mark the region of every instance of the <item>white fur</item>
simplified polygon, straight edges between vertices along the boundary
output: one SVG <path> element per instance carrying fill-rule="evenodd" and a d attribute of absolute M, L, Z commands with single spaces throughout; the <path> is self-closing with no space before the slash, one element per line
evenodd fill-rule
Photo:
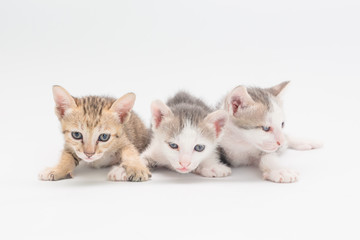
<path fill-rule="evenodd" d="M 282 127 L 285 117 L 282 109 L 278 102 L 273 99 L 271 100 L 272 110 L 268 112 L 265 121 L 265 126 L 273 128 L 268 132 L 263 131 L 261 128 L 249 129 L 243 129 L 236 126 L 234 122 L 235 118 L 233 115 L 232 108 L 228 109 L 232 118 L 225 128 L 223 137 L 220 143 L 220 145 L 224 150 L 231 165 L 237 167 L 237 166 L 253 164 L 258 165 L 263 174 L 264 179 L 267 180 L 279 183 L 289 183 L 297 181 L 300 175 L 295 171 L 283 168 L 279 162 L 279 156 L 281 152 L 288 148 L 288 147 L 299 150 L 308 150 L 321 147 L 321 143 L 302 141 L 290 138 L 284 135 Z M 223 108 L 227 105 L 223 104 Z"/>
<path fill-rule="evenodd" d="M 266 154 L 262 156 L 259 164 L 259 167 L 263 173 L 263 178 L 266 180 L 272 181 L 278 183 L 290 183 L 295 182 L 297 181 L 299 177 L 299 173 L 296 171 L 288 169 L 283 168 L 279 163 L 279 157 L 277 153 L 272 153 L 270 154 Z"/>
<path fill-rule="evenodd" d="M 112 153 L 104 152 L 106 153 L 102 154 L 102 157 L 98 159 L 91 162 L 87 162 L 83 159 L 90 167 L 97 168 L 101 168 L 111 166 L 117 163 L 118 163 L 118 158 Z"/>
<path fill-rule="evenodd" d="M 266 125 L 272 128 L 273 130 L 269 132 L 264 132 L 261 128 L 251 129 L 244 129 L 238 128 L 231 120 L 225 128 L 225 133 L 220 144 L 225 151 L 229 162 L 234 166 L 249 165 L 251 164 L 260 165 L 260 168 L 263 172 L 265 179 L 276 182 L 292 182 L 298 180 L 298 175 L 295 176 L 291 170 L 284 170 L 278 167 L 276 163 L 279 153 L 287 148 L 287 142 L 282 129 L 282 123 L 284 120 L 284 113 L 280 106 L 274 101 L 272 101 L 273 109 L 266 115 Z M 264 164 L 271 155 L 272 162 L 267 164 Z M 280 147 L 277 142 L 281 143 Z"/>
<path fill-rule="evenodd" d="M 114 166 L 108 174 L 108 180 L 115 181 L 127 181 L 127 177 L 126 170 L 122 167 L 118 166 Z"/>
<path fill-rule="evenodd" d="M 196 128 L 187 123 L 179 135 L 171 139 L 167 139 L 162 133 L 154 132 L 154 137 L 149 147 L 142 153 L 141 158 L 149 165 L 163 166 L 178 172 L 183 173 L 195 172 L 203 176 L 210 177 L 221 177 L 230 175 L 231 171 L 228 167 L 220 163 L 220 161 L 216 152 L 217 142 L 214 142 L 202 136 L 201 132 Z M 190 163 L 186 171 L 179 170 L 183 167 L 180 164 L 180 160 L 184 158 L 189 159 Z M 204 151 L 200 152 L 195 152 L 194 147 L 198 144 L 205 145 Z M 214 170 L 216 173 L 209 174 L 204 172 L 205 170 L 201 171 L 197 171 L 197 168 L 205 169 L 205 167 Z M 169 147 L 168 142 L 176 143 L 179 147 L 179 151 Z"/>
<path fill-rule="evenodd" d="M 231 175 L 231 168 L 223 164 L 219 163 L 219 160 L 218 160 L 216 155 L 215 154 L 212 158 L 208 158 L 205 162 L 204 160 L 195 170 L 195 174 L 196 173 L 202 176 L 211 178 L 216 177 L 225 177 Z"/>
<path fill-rule="evenodd" d="M 39 180 L 48 181 L 54 180 L 53 172 L 53 168 L 47 168 L 45 169 L 41 172 L 40 172 L 38 176 Z"/>
<path fill-rule="evenodd" d="M 323 145 L 321 142 L 312 140 L 307 140 L 291 137 L 287 135 L 286 137 L 288 141 L 289 148 L 300 151 L 312 150 L 313 149 L 321 148 Z"/>

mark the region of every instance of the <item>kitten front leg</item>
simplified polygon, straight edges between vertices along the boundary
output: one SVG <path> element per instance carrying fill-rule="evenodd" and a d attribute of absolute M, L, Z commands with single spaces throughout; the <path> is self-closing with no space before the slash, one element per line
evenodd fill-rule
<path fill-rule="evenodd" d="M 279 161 L 279 157 L 277 153 L 272 153 L 268 154 L 265 154 L 261 159 L 259 165 L 259 167 L 263 174 L 263 178 L 266 180 L 271 181 L 277 183 L 292 183 L 297 181 L 299 177 L 299 173 L 293 170 L 282 168 L 278 162 Z"/>
<path fill-rule="evenodd" d="M 61 158 L 57 166 L 52 168 L 48 168 L 42 171 L 39 175 L 39 179 L 45 181 L 55 181 L 67 178 L 72 178 L 72 172 L 78 164 L 78 160 L 75 159 L 72 154 L 64 150 L 62 154 Z"/>
<path fill-rule="evenodd" d="M 288 142 L 288 147 L 295 150 L 302 151 L 317 149 L 322 147 L 324 145 L 320 142 L 311 140 L 304 140 L 292 137 L 291 137 L 287 135 L 286 138 Z"/>
<path fill-rule="evenodd" d="M 196 168 L 194 172 L 204 177 L 215 178 L 221 177 L 225 177 L 231 175 L 231 168 L 220 162 L 220 161 L 217 155 L 216 155 L 204 161 Z"/>
<path fill-rule="evenodd" d="M 108 179 L 114 181 L 130 181 L 137 182 L 146 181 L 152 176 L 148 168 L 140 158 L 139 154 L 135 147 L 131 146 L 126 148 L 122 150 L 121 156 L 122 162 L 119 166 L 115 166 L 108 174 Z"/>

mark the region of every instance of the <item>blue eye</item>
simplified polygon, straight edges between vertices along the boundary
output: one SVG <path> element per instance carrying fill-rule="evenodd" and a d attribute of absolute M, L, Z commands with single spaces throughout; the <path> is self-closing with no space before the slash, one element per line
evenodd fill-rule
<path fill-rule="evenodd" d="M 266 132 L 269 132 L 271 129 L 271 127 L 262 126 L 262 130 Z"/>
<path fill-rule="evenodd" d="M 111 135 L 109 134 L 101 134 L 98 139 L 98 141 L 105 142 L 109 140 Z"/>
<path fill-rule="evenodd" d="M 81 140 L 83 137 L 81 133 L 79 132 L 72 132 L 71 134 L 73 138 L 77 140 Z"/>
<path fill-rule="evenodd" d="M 171 147 L 170 148 L 174 149 L 178 149 L 179 147 L 177 144 L 173 143 L 169 143 L 167 144 Z"/>
<path fill-rule="evenodd" d="M 194 148 L 195 151 L 200 152 L 204 151 L 205 147 L 205 145 L 196 145 Z"/>

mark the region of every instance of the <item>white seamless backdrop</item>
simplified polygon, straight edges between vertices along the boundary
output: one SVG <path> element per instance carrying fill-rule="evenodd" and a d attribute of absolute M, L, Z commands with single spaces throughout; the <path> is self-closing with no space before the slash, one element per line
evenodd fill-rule
<path fill-rule="evenodd" d="M 359 1 L 328 1 L 320 0 L 290 1 L 188 0 L 178 1 L 160 0 L 116 1 L 52 0 L 2 0 L 0 4 L 0 136 L 1 156 L 0 239 L 250 239 L 359 239 L 358 218 L 360 213 L 358 144 L 360 131 L 359 122 L 359 92 L 358 87 L 360 63 Z M 214 106 L 228 91 L 239 84 L 268 87 L 286 80 L 292 81 L 285 96 L 286 130 L 293 135 L 324 141 L 324 149 L 307 152 L 287 151 L 282 158 L 283 163 L 300 171 L 301 180 L 293 184 L 277 184 L 263 181 L 257 168 L 247 167 L 234 169 L 232 176 L 222 179 L 208 179 L 193 175 L 181 175 L 165 169 L 156 170 L 151 180 L 143 183 L 115 182 L 106 181 L 107 169 L 94 170 L 82 167 L 76 170 L 74 179 L 55 182 L 42 182 L 37 179 L 37 173 L 45 167 L 54 165 L 58 160 L 63 143 L 60 125 L 55 115 L 51 89 L 54 84 L 62 85 L 74 96 L 95 95 L 108 95 L 119 97 L 131 90 L 138 95 L 134 109 L 149 126 L 151 101 L 155 99 L 165 100 L 183 88 Z"/>

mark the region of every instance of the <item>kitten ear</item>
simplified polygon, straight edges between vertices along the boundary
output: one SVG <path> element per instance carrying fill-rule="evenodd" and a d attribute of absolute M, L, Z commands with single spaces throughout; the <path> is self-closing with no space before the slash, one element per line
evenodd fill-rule
<path fill-rule="evenodd" d="M 271 88 L 267 89 L 270 93 L 276 97 L 277 97 L 281 95 L 283 91 L 287 86 L 290 82 L 291 81 L 287 81 L 283 82 Z"/>
<path fill-rule="evenodd" d="M 61 119 L 62 119 L 68 110 L 77 107 L 77 106 L 74 99 L 65 89 L 60 86 L 56 85 L 54 85 L 52 91 L 53 89 L 53 94 L 54 100 L 56 104 L 56 114 L 60 120 Z"/>
<path fill-rule="evenodd" d="M 130 112 L 134 105 L 136 99 L 136 95 L 133 93 L 128 93 L 126 94 L 114 102 L 110 109 L 110 110 L 115 112 L 117 113 L 121 123 L 124 123 L 128 121 L 130 117 Z"/>
<path fill-rule="evenodd" d="M 251 97 L 247 91 L 246 87 L 242 86 L 238 86 L 230 93 L 226 101 L 227 106 L 227 110 L 233 115 L 235 115 L 240 110 L 244 108 L 246 108 L 256 103 L 254 101 Z"/>
<path fill-rule="evenodd" d="M 155 129 L 159 127 L 164 117 L 168 117 L 173 115 L 173 114 L 170 108 L 160 100 L 156 100 L 152 102 L 151 106 L 152 120 L 152 124 Z"/>
<path fill-rule="evenodd" d="M 229 119 L 229 115 L 226 111 L 222 110 L 218 110 L 209 114 L 208 114 L 204 120 L 205 123 L 210 124 L 212 125 L 216 133 L 216 138 L 218 138 L 221 134 Z"/>

